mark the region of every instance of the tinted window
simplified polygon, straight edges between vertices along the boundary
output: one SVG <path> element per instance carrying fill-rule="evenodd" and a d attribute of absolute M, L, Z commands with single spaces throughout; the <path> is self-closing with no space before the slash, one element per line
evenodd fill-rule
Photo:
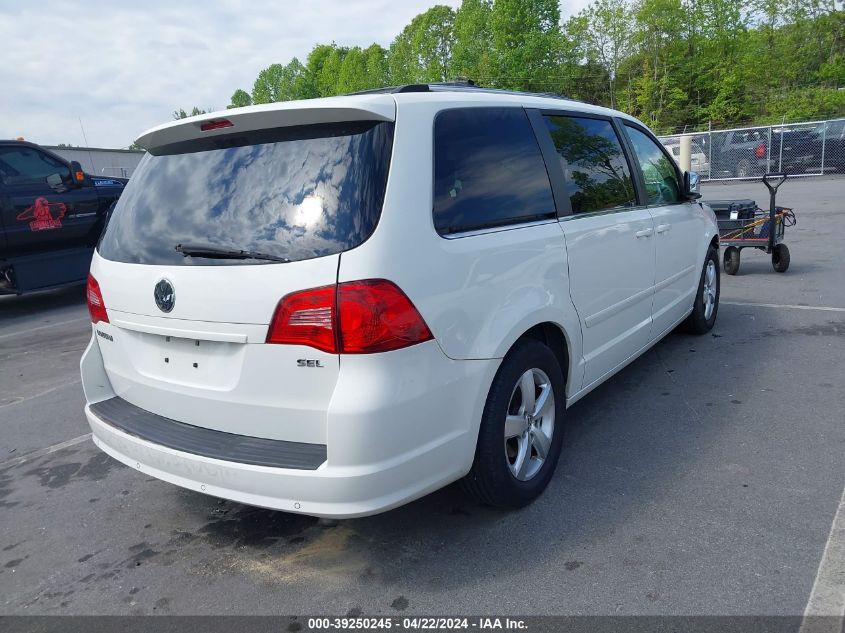
<path fill-rule="evenodd" d="M 845 120 L 838 120 L 827 123 L 826 136 L 833 137 L 842 137 L 845 130 Z"/>
<path fill-rule="evenodd" d="M 445 234 L 555 216 L 555 208 L 547 172 L 535 136 L 523 108 L 474 108 L 443 111 L 436 117 L 434 135 L 434 219 L 437 232 Z"/>
<path fill-rule="evenodd" d="M 46 177 L 57 173 L 65 177 L 70 177 L 69 168 L 61 162 L 33 148 L 14 147 L 0 147 L 0 173 L 7 184 L 28 184 L 36 182 L 46 183 Z"/>
<path fill-rule="evenodd" d="M 258 260 L 226 260 L 183 256 L 174 249 L 177 244 L 198 244 L 230 249 L 254 251 L 297 261 L 337 253 L 361 244 L 373 232 L 381 212 L 391 152 L 393 124 L 364 122 L 287 128 L 246 133 L 236 136 L 221 136 L 173 147 L 164 155 L 146 155 L 119 200 L 99 246 L 100 255 L 111 260 L 134 263 L 179 265 L 256 264 Z"/>
<path fill-rule="evenodd" d="M 665 204 L 679 201 L 681 190 L 675 165 L 662 150 L 661 146 L 640 130 L 626 125 L 634 151 L 635 156 L 641 167 L 645 183 L 647 204 Z"/>
<path fill-rule="evenodd" d="M 547 116 L 545 120 L 560 158 L 565 177 L 566 186 L 573 213 L 583 213 L 636 205 L 636 199 L 630 171 L 619 140 L 611 123 L 607 120 L 561 116 Z"/>

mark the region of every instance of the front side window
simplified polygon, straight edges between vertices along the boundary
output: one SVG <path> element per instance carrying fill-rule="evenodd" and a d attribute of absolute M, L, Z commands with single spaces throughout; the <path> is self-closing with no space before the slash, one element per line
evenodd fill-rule
<path fill-rule="evenodd" d="M 443 111 L 436 117 L 434 131 L 434 222 L 440 235 L 555 217 L 555 207 L 549 179 L 539 147 L 525 111 L 521 108 L 468 108 Z"/>
<path fill-rule="evenodd" d="M 671 204 L 681 200 L 681 189 L 675 166 L 658 144 L 650 137 L 636 128 L 626 125 L 627 131 L 633 147 L 635 156 L 641 168 L 645 184 L 647 204 Z"/>
<path fill-rule="evenodd" d="M 58 174 L 65 178 L 70 178 L 69 168 L 59 161 L 33 148 L 20 146 L 13 146 L 9 147 L 0 147 L 0 174 L 7 185 L 45 183 L 48 176 Z"/>
<path fill-rule="evenodd" d="M 119 262 L 166 265 L 226 265 L 262 263 L 256 259 L 239 260 L 186 256 L 175 247 L 189 245 L 217 249 L 244 250 L 296 261 L 334 254 L 356 247 L 371 235 L 380 217 L 387 183 L 394 124 L 365 121 L 278 128 L 193 140 L 144 157 L 118 201 L 98 248 L 104 258 Z"/>
<path fill-rule="evenodd" d="M 565 177 L 566 186 L 573 214 L 607 210 L 636 205 L 636 199 L 631 174 L 618 137 L 609 120 L 564 116 L 545 116 L 545 120 L 561 162 Z"/>

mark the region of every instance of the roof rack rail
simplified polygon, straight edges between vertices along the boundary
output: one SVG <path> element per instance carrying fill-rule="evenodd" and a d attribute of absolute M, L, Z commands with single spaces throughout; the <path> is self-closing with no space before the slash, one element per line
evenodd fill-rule
<path fill-rule="evenodd" d="M 546 92 L 529 92 L 496 88 L 481 87 L 471 80 L 460 79 L 449 82 L 439 82 L 412 84 L 377 88 L 348 93 L 348 95 L 387 94 L 453 91 L 458 92 L 476 92 L 496 94 L 507 94 L 544 97 L 567 100 L 571 98 L 556 93 Z"/>

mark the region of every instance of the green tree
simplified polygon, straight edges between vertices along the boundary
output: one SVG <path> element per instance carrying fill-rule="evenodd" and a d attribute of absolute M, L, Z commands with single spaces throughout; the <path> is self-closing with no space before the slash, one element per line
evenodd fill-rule
<path fill-rule="evenodd" d="M 708 119 L 718 123 L 749 120 L 752 106 L 748 88 L 755 82 L 752 71 L 745 64 L 743 45 L 748 25 L 748 12 L 744 10 L 747 0 L 699 0 L 697 8 L 701 17 L 701 40 L 698 45 L 699 61 L 702 65 L 699 79 L 704 83 L 706 98 L 702 105 L 702 114 Z"/>
<path fill-rule="evenodd" d="M 331 76 L 330 72 L 339 70 L 339 63 L 343 59 L 338 60 L 338 47 L 334 43 L 330 44 L 317 44 L 310 52 L 306 60 L 305 80 L 306 84 L 306 93 L 308 97 L 322 97 L 336 94 L 337 75 Z M 332 57 L 331 63 L 328 61 Z"/>
<path fill-rule="evenodd" d="M 208 113 L 212 111 L 212 108 L 206 109 L 208 110 L 201 109 L 196 106 L 194 106 L 189 114 L 183 109 L 173 110 L 172 116 L 174 120 L 178 120 L 187 118 L 191 116 L 195 116 Z"/>
<path fill-rule="evenodd" d="M 559 4 L 557 0 L 495 0 L 490 15 L 490 41 L 493 49 L 491 53 L 495 75 L 484 79 L 486 83 L 512 89 L 545 91 L 554 83 L 561 61 L 561 38 Z"/>
<path fill-rule="evenodd" d="M 581 23 L 583 27 L 580 32 L 583 39 L 587 59 L 600 65 L 607 74 L 609 105 L 615 107 L 616 82 L 619 68 L 630 49 L 632 34 L 631 10 L 626 0 L 594 0 L 582 13 Z"/>
<path fill-rule="evenodd" d="M 562 28 L 562 60 L 558 73 L 561 81 L 554 89 L 572 98 L 592 103 L 610 105 L 609 88 L 611 84 L 609 72 L 598 60 L 598 56 L 591 47 L 589 36 L 590 23 L 587 15 L 583 13 L 570 17 Z"/>
<path fill-rule="evenodd" d="M 684 59 L 686 48 L 684 38 L 687 13 L 679 0 L 641 0 L 635 7 L 633 19 L 633 31 L 628 38 L 636 53 L 616 66 L 617 72 L 623 67 L 621 81 L 616 90 L 616 103 L 628 111 L 646 120 L 664 127 L 671 127 L 685 123 L 693 113 L 689 112 L 685 106 L 688 100 L 687 69 Z"/>
<path fill-rule="evenodd" d="M 366 61 L 365 57 L 360 47 L 353 47 L 348 50 L 341 63 L 337 79 L 336 90 L 340 94 L 358 91 L 368 87 L 368 83 Z"/>
<path fill-rule="evenodd" d="M 388 62 L 391 83 L 400 84 L 422 82 L 441 82 L 449 79 L 455 13 L 452 8 L 444 5 L 436 5 L 425 12 L 416 16 L 403 30 L 391 44 Z"/>
<path fill-rule="evenodd" d="M 845 116 L 845 13 L 842 0 L 592 0 L 585 9 L 561 25 L 558 0 L 463 0 L 458 10 L 438 4 L 413 18 L 386 50 L 377 44 L 347 48 L 334 43 L 314 45 L 303 64 L 294 58 L 288 64 L 273 64 L 259 72 L 251 95 L 240 89 L 232 95 L 230 106 L 333 95 L 393 84 L 442 81 L 464 76 L 486 86 L 558 93 L 628 111 L 663 131 L 688 127 L 806 119 Z M 190 116 L 178 109 L 173 118 Z"/>
<path fill-rule="evenodd" d="M 374 88 L 386 86 L 389 82 L 388 77 L 388 52 L 384 48 L 377 44 L 373 44 L 363 51 L 366 68 L 366 83 L 365 88 Z"/>
<path fill-rule="evenodd" d="M 453 23 L 453 43 L 449 74 L 451 78 L 463 77 L 474 80 L 491 77 L 493 70 L 491 63 L 491 32 L 490 19 L 493 5 L 492 0 L 463 0 L 455 15 Z"/>
<path fill-rule="evenodd" d="M 307 82 L 305 77 L 306 69 L 295 56 L 287 65 L 272 64 L 260 72 L 254 84 L 252 94 L 252 103 L 259 104 L 292 100 L 302 98 L 305 94 Z"/>
<path fill-rule="evenodd" d="M 237 89 L 232 95 L 230 99 L 230 103 L 227 107 L 227 109 L 249 106 L 253 104 L 251 95 L 242 89 Z"/>

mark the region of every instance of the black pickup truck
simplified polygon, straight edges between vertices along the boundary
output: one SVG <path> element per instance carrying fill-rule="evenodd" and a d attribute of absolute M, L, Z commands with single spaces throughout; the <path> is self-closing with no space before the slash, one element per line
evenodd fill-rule
<path fill-rule="evenodd" d="M 101 233 L 110 209 L 123 191 L 127 179 L 94 176 L 84 173 L 77 161 L 68 162 L 57 155 L 35 144 L 23 141 L 0 141 L 0 294 L 17 294 L 78 283 L 86 280 L 92 254 Z"/>

